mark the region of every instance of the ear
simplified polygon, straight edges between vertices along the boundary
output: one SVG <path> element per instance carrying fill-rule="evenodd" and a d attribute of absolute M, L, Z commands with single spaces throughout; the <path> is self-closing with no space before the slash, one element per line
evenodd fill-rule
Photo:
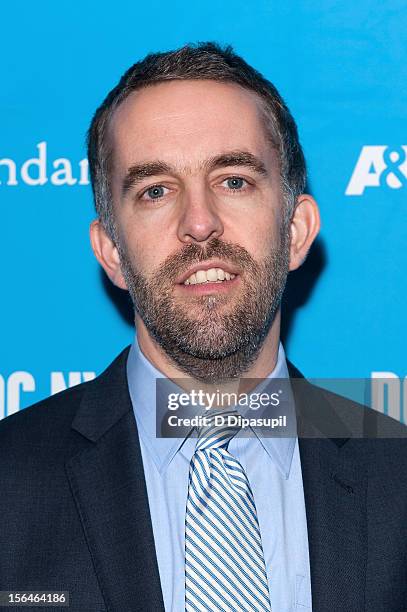
<path fill-rule="evenodd" d="M 320 229 L 320 219 L 318 206 L 313 197 L 307 194 L 301 194 L 298 198 L 291 222 L 291 234 L 290 261 L 289 270 L 292 271 L 300 267 L 304 261 L 312 244 Z"/>
<path fill-rule="evenodd" d="M 103 227 L 102 222 L 98 219 L 91 223 L 90 230 L 90 239 L 93 251 L 96 258 L 114 285 L 122 289 L 127 290 L 127 286 L 121 271 L 119 255 L 115 244 Z"/>

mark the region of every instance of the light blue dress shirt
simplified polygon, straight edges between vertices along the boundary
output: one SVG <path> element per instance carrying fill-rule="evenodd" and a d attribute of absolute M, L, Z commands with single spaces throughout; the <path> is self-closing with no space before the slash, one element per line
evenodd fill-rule
<path fill-rule="evenodd" d="M 307 527 L 298 441 L 297 437 L 245 437 L 237 435 L 231 440 L 228 449 L 240 462 L 246 472 L 254 495 L 262 541 L 273 612 L 311 611 L 311 590 Z M 195 448 L 196 438 L 160 438 L 156 436 L 156 378 L 165 378 L 140 351 L 136 336 L 128 356 L 127 371 L 130 395 L 138 428 L 160 578 L 166 612 L 184 612 L 184 535 L 189 466 Z M 289 378 L 284 350 L 280 342 L 277 365 L 267 378 Z"/>

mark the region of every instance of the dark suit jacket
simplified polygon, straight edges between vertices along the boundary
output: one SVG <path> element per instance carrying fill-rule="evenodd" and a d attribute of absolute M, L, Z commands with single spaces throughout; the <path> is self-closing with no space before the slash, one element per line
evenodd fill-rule
<path fill-rule="evenodd" d="M 93 381 L 69 389 L 0 422 L 0 590 L 70 591 L 70 612 L 163 612 L 163 603 L 138 436 L 126 379 L 127 348 L 102 375 Z M 299 440 L 308 528 L 313 606 L 313 612 L 402 612 L 407 610 L 407 446 L 404 428 L 393 420 L 314 387 L 303 379 L 302 390 L 294 390 L 300 431 L 305 437 Z M 358 427 L 372 435 L 378 429 L 392 437 L 385 439 L 347 439 L 349 432 Z M 333 423 L 340 437 L 328 438 Z M 302 376 L 290 363 L 290 376 Z"/>

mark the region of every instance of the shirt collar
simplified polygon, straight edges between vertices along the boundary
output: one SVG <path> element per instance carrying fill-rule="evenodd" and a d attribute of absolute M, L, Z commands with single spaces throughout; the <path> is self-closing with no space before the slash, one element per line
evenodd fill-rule
<path fill-rule="evenodd" d="M 197 438 L 161 438 L 156 436 L 156 382 L 157 378 L 166 379 L 165 375 L 156 368 L 145 356 L 139 346 L 136 334 L 128 355 L 127 366 L 127 376 L 130 395 L 137 424 L 139 435 L 152 457 L 159 472 L 163 474 L 174 457 L 179 450 L 188 458 L 192 458 Z M 289 476 L 296 437 L 270 437 L 258 436 L 260 443 L 286 480 Z M 289 378 L 284 348 L 280 341 L 276 366 L 267 378 Z M 175 393 L 180 391 L 179 386 L 167 379 L 167 385 L 173 385 Z"/>

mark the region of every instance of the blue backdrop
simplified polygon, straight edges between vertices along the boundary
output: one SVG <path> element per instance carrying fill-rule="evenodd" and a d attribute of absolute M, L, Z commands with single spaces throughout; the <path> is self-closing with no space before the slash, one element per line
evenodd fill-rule
<path fill-rule="evenodd" d="M 302 271 L 294 274 L 287 292 L 285 344 L 289 357 L 308 376 L 370 377 L 385 371 L 399 391 L 395 397 L 402 402 L 402 388 L 407 372 L 405 363 L 406 271 L 407 258 L 406 231 L 407 134 L 404 128 L 407 104 L 406 45 L 407 13 L 404 0 L 389 0 L 384 3 L 321 0 L 280 3 L 276 0 L 228 0 L 193 3 L 182 1 L 137 3 L 118 0 L 114 5 L 98 1 L 28 4 L 21 7 L 8 3 L 1 8 L 2 32 L 0 43 L 2 85 L 1 108 L 0 171 L 2 291 L 0 329 L 0 418 L 69 385 L 97 375 L 132 338 L 133 330 L 117 306 L 118 294 L 108 289 L 88 244 L 88 226 L 94 215 L 83 139 L 93 112 L 126 68 L 148 52 L 175 48 L 187 42 L 210 40 L 232 44 L 237 52 L 276 84 L 296 118 L 309 167 L 309 188 L 321 206 L 322 232 Z"/>

